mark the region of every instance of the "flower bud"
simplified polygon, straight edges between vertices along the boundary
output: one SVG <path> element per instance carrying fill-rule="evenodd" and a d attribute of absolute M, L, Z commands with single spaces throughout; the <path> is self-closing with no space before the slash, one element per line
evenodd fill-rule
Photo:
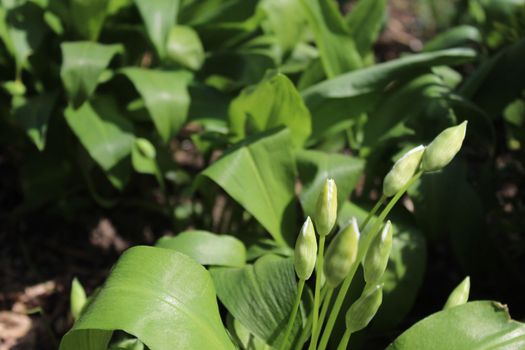
<path fill-rule="evenodd" d="M 327 284 L 333 288 L 337 287 L 346 277 L 356 261 L 360 234 L 358 228 L 357 221 L 354 217 L 351 222 L 336 236 L 330 244 L 326 252 L 324 267 L 324 272 Z"/>
<path fill-rule="evenodd" d="M 86 303 L 87 299 L 86 294 L 84 289 L 80 283 L 77 278 L 74 278 L 72 282 L 70 296 L 70 307 L 72 315 L 75 320 L 79 317 L 83 308 Z"/>
<path fill-rule="evenodd" d="M 387 221 L 381 233 L 375 237 L 367 252 L 363 263 L 364 275 L 365 280 L 368 284 L 377 283 L 382 277 L 387 266 L 392 246 L 392 242 L 393 230 L 391 222 Z"/>
<path fill-rule="evenodd" d="M 459 151 L 462 145 L 466 133 L 467 121 L 465 121 L 459 125 L 445 129 L 427 146 L 422 161 L 422 167 L 425 172 L 437 171 L 446 166 L 454 157 Z"/>
<path fill-rule="evenodd" d="M 156 151 L 154 146 L 153 146 L 149 140 L 141 138 L 137 138 L 135 141 L 137 147 L 141 154 L 145 157 L 149 159 L 155 159 L 156 155 Z"/>
<path fill-rule="evenodd" d="M 370 288 L 365 287 L 359 299 L 353 303 L 346 314 L 346 328 L 352 333 L 360 330 L 366 327 L 375 315 L 382 302 L 382 292 L 383 286 L 381 283 L 380 285 L 376 285 Z"/>
<path fill-rule="evenodd" d="M 295 246 L 294 265 L 296 273 L 299 279 L 308 280 L 312 274 L 315 267 L 317 251 L 317 245 L 315 231 L 310 217 L 307 218 L 302 227 Z"/>
<path fill-rule="evenodd" d="M 468 301 L 470 288 L 470 277 L 467 276 L 451 293 L 448 298 L 443 308 L 446 309 L 464 304 Z"/>
<path fill-rule="evenodd" d="M 425 149 L 424 145 L 421 145 L 412 149 L 405 154 L 395 163 L 390 171 L 385 177 L 383 183 L 383 194 L 387 197 L 393 196 L 408 182 L 419 168 Z"/>
<path fill-rule="evenodd" d="M 334 179 L 327 179 L 318 198 L 315 215 L 314 219 L 318 234 L 321 236 L 325 236 L 329 234 L 333 228 L 335 224 L 337 216 L 337 188 Z"/>

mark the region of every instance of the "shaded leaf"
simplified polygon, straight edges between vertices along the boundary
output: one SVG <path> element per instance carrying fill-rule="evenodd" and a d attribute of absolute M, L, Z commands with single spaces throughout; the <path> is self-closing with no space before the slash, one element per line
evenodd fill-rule
<path fill-rule="evenodd" d="M 260 338 L 268 344 L 275 347 L 281 342 L 295 298 L 297 291 L 292 259 L 279 257 L 274 255 L 266 255 L 259 259 L 254 264 L 239 268 L 214 268 L 210 270 L 217 292 L 218 297 L 228 310 L 247 330 Z M 294 341 L 299 332 L 302 322 L 301 317 L 297 317 L 289 340 Z"/>
<path fill-rule="evenodd" d="M 372 50 L 372 46 L 376 41 L 379 35 L 379 33 L 385 19 L 386 11 L 386 0 L 359 0 L 346 17 L 346 23 L 353 38 L 358 52 L 364 59 Z"/>
<path fill-rule="evenodd" d="M 237 145 L 226 153 L 218 160 L 201 173 L 215 182 L 257 219 L 262 226 L 271 234 L 278 244 L 282 245 L 286 243 L 292 245 L 295 239 L 296 230 L 294 200 L 295 168 L 295 162 L 292 151 L 290 132 L 286 129 L 269 132 L 249 138 Z"/>
<path fill-rule="evenodd" d="M 358 180 L 362 173 L 364 168 L 364 160 L 340 154 L 332 154 L 314 150 L 304 150 L 297 153 L 297 163 L 298 173 L 302 186 L 302 190 L 299 196 L 305 216 L 313 216 L 316 209 L 316 202 L 322 187 L 328 178 L 333 178 L 337 184 L 338 200 L 338 208 L 342 208 L 342 204 L 346 201 L 356 185 Z"/>
<path fill-rule="evenodd" d="M 179 11 L 180 1 L 178 0 L 134 0 L 143 19 L 148 35 L 156 50 L 160 58 L 163 59 L 166 53 L 166 43 L 170 29 L 177 23 L 177 16 Z"/>
<path fill-rule="evenodd" d="M 477 28 L 469 25 L 463 25 L 454 27 L 438 35 L 431 40 L 426 43 L 422 51 L 433 51 L 440 50 L 463 45 L 470 43 L 470 42 L 479 43 L 481 42 L 481 34 Z"/>
<path fill-rule="evenodd" d="M 22 104 L 14 108 L 14 116 L 16 120 L 25 130 L 32 141 L 41 152 L 45 147 L 48 124 L 49 119 L 53 110 L 57 97 L 56 93 L 47 92 L 24 100 Z"/>
<path fill-rule="evenodd" d="M 517 350 L 525 347 L 525 325 L 516 321 L 511 320 L 505 305 L 491 301 L 476 301 L 438 312 L 420 321 L 403 333 L 386 350 L 417 350 L 421 349 L 436 350 L 442 350 L 455 349 L 459 350 L 488 349 L 496 349 Z"/>
<path fill-rule="evenodd" d="M 129 157 L 134 140 L 132 124 L 121 115 L 114 102 L 110 98 L 104 97 L 97 97 L 91 101 L 82 105 L 79 109 L 74 109 L 70 106 L 64 112 L 68 124 L 89 154 L 100 166 L 104 170 L 109 173 L 119 167 L 125 159 Z M 124 185 L 121 183 L 116 186 L 120 188 Z"/>
<path fill-rule="evenodd" d="M 241 241 L 232 236 L 215 234 L 207 231 L 197 230 L 191 230 L 180 233 L 174 237 L 162 237 L 157 241 L 156 246 L 169 249 L 173 249 L 189 256 L 194 259 L 199 263 L 203 265 L 228 266 L 233 267 L 243 266 L 246 261 L 246 249 Z"/>
<path fill-rule="evenodd" d="M 118 53 L 122 53 L 124 48 L 120 45 L 106 45 L 87 41 L 85 42 L 65 42 L 61 44 L 62 54 L 63 60 L 60 73 L 63 84 L 67 94 L 74 107 L 78 107 L 93 94 L 104 70 L 109 64 L 112 58 Z"/>
<path fill-rule="evenodd" d="M 309 25 L 314 35 L 316 44 L 320 51 L 321 61 L 326 74 L 330 78 L 337 76 L 360 67 L 362 63 L 354 42 L 346 28 L 344 21 L 337 7 L 337 3 L 332 0 L 300 0 L 303 6 L 308 19 Z"/>
<path fill-rule="evenodd" d="M 74 27 L 76 31 L 80 36 L 83 39 L 94 41 L 98 38 L 108 12 L 108 5 L 111 1 L 103 0 L 69 0 L 70 12 L 70 22 Z"/>
<path fill-rule="evenodd" d="M 60 350 L 94 350 L 105 349 L 114 330 L 122 330 L 136 337 L 149 348 L 153 350 L 172 349 L 235 349 L 227 335 L 221 322 L 212 281 L 207 271 L 192 259 L 172 250 L 152 247 L 138 246 L 130 249 L 123 254 L 112 271 L 110 276 L 98 293 L 94 296 L 77 322 L 61 341 Z"/>
<path fill-rule="evenodd" d="M 311 86 L 301 93 L 312 115 L 312 138 L 315 140 L 329 130 L 333 132 L 340 126 L 347 122 L 351 116 L 356 117 L 369 110 L 373 107 L 390 82 L 401 78 L 405 79 L 420 73 L 433 66 L 459 64 L 470 61 L 476 57 L 475 51 L 468 49 L 450 49 L 428 53 L 416 54 L 341 75 L 335 78 Z"/>
<path fill-rule="evenodd" d="M 125 68 L 122 71 L 131 81 L 142 97 L 152 120 L 159 134 L 164 142 L 168 142 L 170 138 L 176 135 L 185 122 L 187 117 L 190 101 L 187 86 L 191 78 L 191 74 L 184 71 L 160 71 L 138 68 Z"/>
<path fill-rule="evenodd" d="M 242 92 L 237 98 L 233 100 L 230 106 L 229 111 L 231 130 L 235 135 L 235 140 L 238 141 L 244 138 L 246 134 L 269 130 L 279 126 L 285 126 L 290 130 L 293 142 L 297 146 L 301 146 L 308 137 L 311 131 L 311 120 L 309 112 L 305 106 L 301 97 L 290 80 L 284 74 L 278 74 L 264 80 L 257 85 L 246 88 Z"/>

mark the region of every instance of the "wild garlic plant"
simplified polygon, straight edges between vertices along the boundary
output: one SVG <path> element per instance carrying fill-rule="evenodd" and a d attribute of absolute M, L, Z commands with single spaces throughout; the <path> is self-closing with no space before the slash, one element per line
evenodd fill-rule
<path fill-rule="evenodd" d="M 382 195 L 363 222 L 358 224 L 356 217 L 342 227 L 334 236 L 325 252 L 325 242 L 334 229 L 337 219 L 337 187 L 334 179 L 327 179 L 318 198 L 316 210 L 313 220 L 308 216 L 302 227 L 295 246 L 294 267 L 299 280 L 296 299 L 289 319 L 281 349 L 284 349 L 296 318 L 305 284 L 316 268 L 313 306 L 307 322 L 296 348 L 300 350 L 310 338 L 308 350 L 325 350 L 331 337 L 334 326 L 358 267 L 362 265 L 365 284 L 361 295 L 346 311 L 346 329 L 339 343 L 338 350 L 347 349 L 350 335 L 368 326 L 382 303 L 383 275 L 386 269 L 392 246 L 393 229 L 390 220 L 383 223 L 395 205 L 411 185 L 425 173 L 437 171 L 446 166 L 460 150 L 466 133 L 467 121 L 444 130 L 426 147 L 421 145 L 412 149 L 395 162 L 392 168 L 384 178 Z M 460 303 L 468 293 L 469 281 L 467 278 L 453 293 L 444 308 Z M 373 226 L 365 232 L 366 227 L 387 201 L 388 202 L 373 222 Z M 332 300 L 335 289 L 340 287 L 333 305 Z M 316 232 L 319 237 L 319 244 L 316 239 Z"/>

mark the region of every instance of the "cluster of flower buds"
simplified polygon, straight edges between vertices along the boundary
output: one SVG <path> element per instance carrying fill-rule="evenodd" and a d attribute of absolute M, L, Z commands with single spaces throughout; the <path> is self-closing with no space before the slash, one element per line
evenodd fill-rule
<path fill-rule="evenodd" d="M 325 258 L 324 273 L 328 285 L 333 288 L 337 287 L 346 277 L 355 263 L 356 263 L 358 248 L 360 234 L 357 221 L 354 217 L 351 222 L 338 233 L 332 241 L 327 250 Z"/>
<path fill-rule="evenodd" d="M 375 315 L 382 302 L 382 295 L 383 285 L 379 284 L 369 287 L 367 286 L 363 291 L 359 299 L 354 302 L 346 313 L 346 324 L 347 330 L 353 333 L 358 331 L 366 327 Z"/>
<path fill-rule="evenodd" d="M 448 164 L 460 150 L 466 133 L 467 121 L 456 126 L 448 128 L 441 132 L 429 145 L 425 147 L 421 145 L 410 150 L 397 161 L 389 172 L 385 177 L 383 183 L 383 196 L 390 197 L 394 195 L 403 188 L 419 169 L 425 172 L 431 172 L 440 170 Z"/>

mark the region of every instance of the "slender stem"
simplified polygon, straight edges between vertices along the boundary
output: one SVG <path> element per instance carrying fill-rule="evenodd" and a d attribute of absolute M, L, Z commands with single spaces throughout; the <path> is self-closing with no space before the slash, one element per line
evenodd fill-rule
<path fill-rule="evenodd" d="M 313 332 L 310 346 L 314 348 L 316 347 L 318 339 L 320 335 L 322 328 L 330 303 L 332 295 L 333 295 L 334 289 L 330 287 L 327 287 L 327 290 L 326 295 L 323 301 L 321 312 L 319 318 L 318 325 L 317 329 Z"/>
<path fill-rule="evenodd" d="M 302 331 L 298 341 L 296 345 L 295 350 L 302 350 L 304 344 L 307 340 L 310 334 L 310 330 L 312 325 L 312 313 L 310 313 L 307 319 L 306 325 L 305 326 Z M 328 290 L 328 288 L 323 288 L 321 291 L 321 300 L 324 300 Z"/>
<path fill-rule="evenodd" d="M 282 350 L 285 348 L 287 341 L 293 327 L 297 313 L 301 300 L 302 293 L 305 285 L 305 281 L 304 279 L 300 279 L 298 285 L 297 293 L 295 302 L 293 306 L 290 318 L 288 322 L 285 334 L 282 342 L 280 348 Z"/>
<path fill-rule="evenodd" d="M 351 331 L 350 333 L 349 329 L 346 329 L 344 334 L 341 340 L 337 349 L 338 350 L 346 350 L 348 345 L 349 340 L 351 335 Z"/>
<path fill-rule="evenodd" d="M 363 222 L 360 226 L 360 231 L 363 231 L 366 227 L 368 223 L 373 217 L 379 209 L 383 204 L 387 198 L 384 194 L 383 194 L 369 213 Z"/>
<path fill-rule="evenodd" d="M 324 248 L 326 236 L 320 236 L 319 245 L 319 250 L 317 260 L 316 282 L 315 285 L 314 301 L 312 313 L 312 334 L 315 334 L 318 326 L 318 317 L 320 300 L 321 278 L 323 269 L 324 255 Z M 309 349 L 314 350 L 311 343 Z"/>
<path fill-rule="evenodd" d="M 357 259 L 356 261 L 360 262 L 365 255 L 371 242 L 379 230 L 384 220 L 394 206 L 408 189 L 422 174 L 421 170 L 413 176 L 396 194 L 382 211 L 371 230 L 360 240 Z M 332 309 L 319 345 L 318 350 L 325 350 L 330 336 L 336 321 L 350 285 L 359 265 L 357 262 L 352 268 L 342 284 L 337 296 L 336 300 Z"/>

